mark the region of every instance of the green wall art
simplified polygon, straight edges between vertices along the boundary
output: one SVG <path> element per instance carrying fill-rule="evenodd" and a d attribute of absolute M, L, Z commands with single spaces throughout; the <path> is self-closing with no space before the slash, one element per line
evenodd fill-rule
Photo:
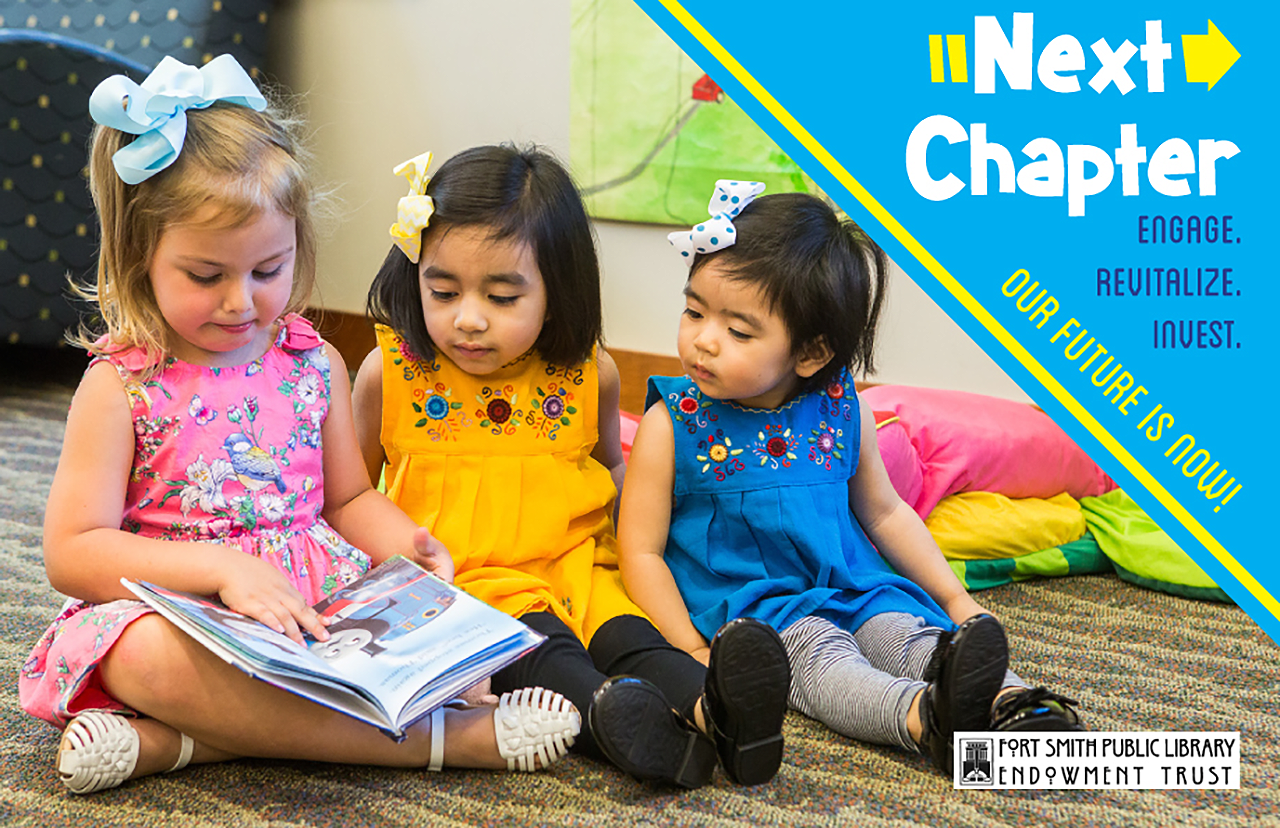
<path fill-rule="evenodd" d="M 769 193 L 801 191 L 818 194 L 818 187 L 734 102 L 657 27 L 632 0 L 576 0 L 572 3 L 570 160 L 573 174 L 583 190 L 589 211 L 595 218 L 672 225 L 690 225 L 705 218 L 715 181 L 722 178 L 763 181 Z"/>

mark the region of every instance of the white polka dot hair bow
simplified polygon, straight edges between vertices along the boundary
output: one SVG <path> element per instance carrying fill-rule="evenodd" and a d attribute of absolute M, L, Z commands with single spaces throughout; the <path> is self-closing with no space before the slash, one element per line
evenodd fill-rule
<path fill-rule="evenodd" d="M 422 230 L 427 227 L 434 210 L 434 203 L 431 197 L 424 194 L 429 178 L 427 174 L 432 158 L 432 152 L 426 152 L 400 164 L 393 171 L 395 175 L 406 177 L 410 182 L 409 193 L 398 201 L 398 220 L 389 230 L 394 242 L 411 262 L 418 263 L 420 255 Z"/>
<path fill-rule="evenodd" d="M 232 55 L 223 54 L 197 69 L 166 55 L 140 85 L 124 75 L 113 75 L 102 81 L 91 95 L 89 106 L 91 117 L 98 123 L 139 137 L 116 152 L 112 160 L 117 173 L 126 184 L 138 184 L 176 162 L 185 141 L 188 110 L 207 108 L 217 101 L 225 101 L 261 111 L 268 105 L 255 84 Z"/>
<path fill-rule="evenodd" d="M 736 240 L 736 232 L 732 220 L 764 190 L 766 185 L 760 182 L 718 180 L 708 208 L 710 218 L 696 225 L 690 231 L 677 231 L 669 234 L 668 239 L 681 254 L 687 264 L 691 266 L 695 254 L 712 252 L 733 245 Z"/>

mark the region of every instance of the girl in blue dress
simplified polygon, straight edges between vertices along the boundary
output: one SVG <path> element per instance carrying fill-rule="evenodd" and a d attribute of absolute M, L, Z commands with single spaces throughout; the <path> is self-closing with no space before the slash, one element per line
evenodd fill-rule
<path fill-rule="evenodd" d="M 812 195 L 784 194 L 757 198 L 763 184 L 720 181 L 710 204 L 711 219 L 670 239 L 691 266 L 677 348 L 687 376 L 651 378 L 645 415 L 636 436 L 621 502 L 619 560 L 627 590 L 670 642 L 704 659 L 709 636 L 729 619 L 751 616 L 780 631 L 792 665 L 791 706 L 850 737 L 925 752 L 945 773 L 952 773 L 952 734 L 957 731 L 999 729 L 1080 729 L 1073 701 L 1025 683 L 1007 669 L 1008 651 L 1003 627 L 961 586 L 919 516 L 896 495 L 877 449 L 873 413 L 858 400 L 851 369 L 872 370 L 874 338 L 888 271 L 886 255 L 853 224 Z"/>

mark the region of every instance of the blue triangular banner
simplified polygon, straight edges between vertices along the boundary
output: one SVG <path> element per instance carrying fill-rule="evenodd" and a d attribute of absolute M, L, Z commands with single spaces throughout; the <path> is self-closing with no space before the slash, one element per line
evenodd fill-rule
<path fill-rule="evenodd" d="M 637 0 L 638 5 L 924 289 L 1274 639 L 1280 642 L 1280 562 L 1268 547 L 1267 448 L 1277 418 L 1272 403 L 1277 349 L 1268 332 L 1278 293 L 1265 239 L 1277 220 L 1277 200 L 1270 191 L 1275 94 L 1264 67 L 1280 11 L 1264 4 L 1196 4 L 1078 3 L 1043 11 L 1008 3 L 887 4 L 824 0 L 799 4 L 689 0 Z"/>

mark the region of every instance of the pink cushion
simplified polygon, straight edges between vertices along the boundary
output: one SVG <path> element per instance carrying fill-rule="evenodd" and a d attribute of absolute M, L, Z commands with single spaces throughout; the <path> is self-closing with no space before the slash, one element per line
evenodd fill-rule
<path fill-rule="evenodd" d="M 875 411 L 877 426 L 877 444 L 892 485 L 901 498 L 909 504 L 918 502 L 922 494 L 924 482 L 924 470 L 918 453 L 912 444 L 909 434 L 899 418 L 891 412 Z"/>
<path fill-rule="evenodd" d="M 916 456 L 902 446 L 900 436 L 880 429 L 876 437 L 890 449 L 881 452 L 899 495 L 923 517 L 928 515 L 943 497 L 963 491 L 997 492 L 1012 498 L 1049 498 L 1064 492 L 1075 498 L 1101 495 L 1117 486 L 1044 412 L 1022 403 L 965 392 L 891 385 L 871 386 L 860 393 L 864 401 L 876 411 L 896 414 Z M 917 491 L 911 466 L 918 463 L 922 478 Z"/>
<path fill-rule="evenodd" d="M 640 416 L 624 411 L 620 411 L 620 432 L 622 448 L 624 459 L 628 462 L 635 435 L 637 431 L 640 420 Z"/>

